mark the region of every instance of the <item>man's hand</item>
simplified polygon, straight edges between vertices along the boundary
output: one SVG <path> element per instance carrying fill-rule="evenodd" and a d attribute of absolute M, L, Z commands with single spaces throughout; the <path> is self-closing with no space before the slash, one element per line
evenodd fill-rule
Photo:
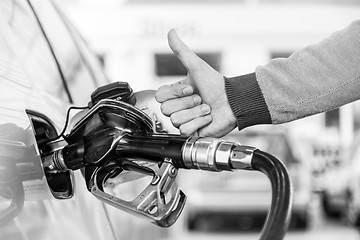
<path fill-rule="evenodd" d="M 231 109 L 226 97 L 224 79 L 222 75 L 211 67 L 187 47 L 179 38 L 175 30 L 172 29 L 168 34 L 168 38 L 169 46 L 185 67 L 188 73 L 186 78 L 176 83 L 170 85 L 166 85 L 159 88 L 156 93 L 156 100 L 161 103 L 161 110 L 165 116 L 169 116 L 174 126 L 178 128 L 182 134 L 190 135 L 198 133 L 199 136 L 204 136 L 221 137 L 233 130 L 236 126 L 236 118 Z"/>

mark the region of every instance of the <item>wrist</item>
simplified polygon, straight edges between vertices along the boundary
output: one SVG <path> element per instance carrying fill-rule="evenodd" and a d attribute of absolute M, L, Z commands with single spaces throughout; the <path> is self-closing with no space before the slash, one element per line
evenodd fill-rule
<path fill-rule="evenodd" d="M 249 126 L 260 124 L 271 124 L 271 116 L 264 98 L 259 85 L 256 79 L 255 73 L 249 74 L 231 78 L 224 77 L 225 85 L 225 90 L 228 102 L 231 110 L 236 120 L 236 124 L 239 130 L 240 130 Z"/>

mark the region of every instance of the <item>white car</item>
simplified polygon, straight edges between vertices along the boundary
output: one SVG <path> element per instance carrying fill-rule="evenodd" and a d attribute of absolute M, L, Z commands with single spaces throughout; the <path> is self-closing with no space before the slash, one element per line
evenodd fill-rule
<path fill-rule="evenodd" d="M 95 240 L 125 238 L 136 239 L 142 235 L 133 232 L 134 220 L 113 207 L 109 207 L 90 194 L 80 171 L 51 174 L 45 174 L 41 157 L 47 146 L 45 142 L 51 139 L 55 139 L 66 126 L 67 112 L 70 106 L 87 107 L 92 92 L 100 86 L 110 83 L 96 57 L 89 49 L 84 41 L 56 4 L 50 0 L 1 0 L 0 5 L 0 169 L 0 238 L 9 240 L 32 239 L 40 240 L 45 239 L 91 239 Z M 153 115 L 152 109 L 161 112 L 154 98 L 154 91 L 135 93 L 138 98 L 137 107 L 142 108 L 146 107 L 149 115 Z M 68 131 L 73 122 L 69 121 Z M 74 115 L 75 111 L 70 113 L 70 118 Z"/>

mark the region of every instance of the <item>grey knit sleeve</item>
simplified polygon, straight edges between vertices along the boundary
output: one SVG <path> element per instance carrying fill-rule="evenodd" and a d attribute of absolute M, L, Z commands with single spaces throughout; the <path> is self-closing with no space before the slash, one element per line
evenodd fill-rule
<path fill-rule="evenodd" d="M 291 121 L 319 113 L 331 110 L 356 100 L 360 99 L 360 20 L 352 23 L 346 28 L 333 34 L 319 43 L 308 46 L 295 52 L 288 58 L 273 59 L 267 64 L 256 68 L 255 73 L 231 78 L 225 78 L 225 88 L 230 106 L 236 117 L 239 129 L 258 124 L 277 124 Z"/>
<path fill-rule="evenodd" d="M 232 78 L 225 78 L 225 88 L 228 100 L 231 108 L 237 118 L 237 125 L 239 130 L 252 125 L 260 124 L 264 124 L 271 123 L 271 120 L 269 112 L 263 96 L 259 86 L 257 82 L 255 74 L 253 73 L 250 74 Z"/>
<path fill-rule="evenodd" d="M 270 113 L 273 124 L 277 124 L 287 122 L 334 109 L 350 102 L 360 99 L 360 20 L 354 22 L 344 29 L 333 34 L 320 42 L 301 49 L 293 53 L 290 57 L 286 58 L 275 59 L 271 61 L 266 65 L 257 67 L 255 71 L 256 75 L 256 79 L 262 92 Z"/>

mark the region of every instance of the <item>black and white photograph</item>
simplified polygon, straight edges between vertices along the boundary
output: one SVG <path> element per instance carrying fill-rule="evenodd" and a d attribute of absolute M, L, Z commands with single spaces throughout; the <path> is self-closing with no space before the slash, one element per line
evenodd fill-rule
<path fill-rule="evenodd" d="M 276 240 L 360 240 L 360 1 L 355 0 L 0 0 L 0 240 Z"/>

